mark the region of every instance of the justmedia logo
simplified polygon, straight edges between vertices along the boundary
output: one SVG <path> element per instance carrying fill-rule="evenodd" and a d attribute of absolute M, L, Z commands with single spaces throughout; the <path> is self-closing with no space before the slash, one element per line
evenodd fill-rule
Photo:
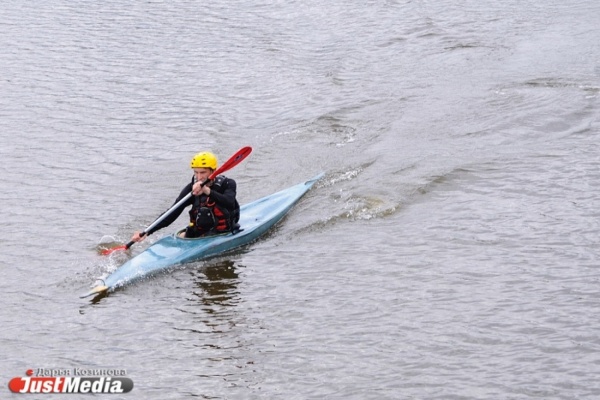
<path fill-rule="evenodd" d="M 125 393 L 130 392 L 133 388 L 133 381 L 129 378 L 122 376 L 127 373 L 123 370 L 98 370 L 78 369 L 70 370 L 38 369 L 35 371 L 31 369 L 26 371 L 26 377 L 16 377 L 11 379 L 8 386 L 11 392 L 16 393 L 92 393 L 96 394 Z"/>

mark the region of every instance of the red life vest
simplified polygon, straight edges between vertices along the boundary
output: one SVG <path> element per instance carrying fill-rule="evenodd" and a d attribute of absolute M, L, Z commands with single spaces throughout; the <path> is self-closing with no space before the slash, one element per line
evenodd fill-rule
<path fill-rule="evenodd" d="M 231 230 L 229 212 L 216 205 L 215 201 L 209 201 L 208 196 L 203 195 L 196 201 L 190 212 L 190 221 L 189 228 L 192 228 L 198 236 L 211 232 L 226 232 Z"/>
<path fill-rule="evenodd" d="M 235 224 L 239 218 L 239 207 L 236 200 L 236 209 L 231 212 L 224 207 L 218 205 L 207 196 L 203 194 L 194 198 L 193 205 L 190 211 L 190 223 L 187 230 L 186 237 L 196 237 L 213 233 L 221 233 L 231 231 L 233 232 Z M 224 183 L 226 185 L 226 177 L 220 176 L 215 179 L 212 189 L 222 193 Z"/>

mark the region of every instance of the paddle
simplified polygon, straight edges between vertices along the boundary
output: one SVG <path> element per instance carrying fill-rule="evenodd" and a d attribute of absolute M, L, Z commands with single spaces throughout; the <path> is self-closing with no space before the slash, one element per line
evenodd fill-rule
<path fill-rule="evenodd" d="M 229 170 L 237 165 L 247 157 L 252 152 L 252 148 L 249 145 L 239 150 L 209 176 L 208 179 L 201 184 L 203 186 L 214 179 L 219 175 Z M 151 230 L 159 224 L 175 210 L 187 201 L 192 195 L 191 191 L 183 198 L 164 213 L 155 221 L 142 232 L 140 233 L 140 237 L 144 237 Z M 119 246 L 112 248 L 103 250 L 101 253 L 104 255 L 108 255 L 115 251 L 122 250 L 128 250 L 136 241 L 131 241 L 124 245 Z"/>

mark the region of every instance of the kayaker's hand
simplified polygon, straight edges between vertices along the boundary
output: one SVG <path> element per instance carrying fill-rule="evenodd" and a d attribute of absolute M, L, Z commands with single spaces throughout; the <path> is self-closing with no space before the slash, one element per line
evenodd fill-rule
<path fill-rule="evenodd" d="M 139 242 L 145 239 L 147 235 L 144 235 L 142 236 L 139 231 L 136 231 L 133 235 L 130 241 Z"/>
<path fill-rule="evenodd" d="M 201 187 L 201 182 L 197 182 L 193 185 L 192 192 L 193 196 L 197 196 L 203 193 L 204 194 L 208 196 L 209 195 L 211 190 L 209 186 L 208 185 L 202 186 Z"/>

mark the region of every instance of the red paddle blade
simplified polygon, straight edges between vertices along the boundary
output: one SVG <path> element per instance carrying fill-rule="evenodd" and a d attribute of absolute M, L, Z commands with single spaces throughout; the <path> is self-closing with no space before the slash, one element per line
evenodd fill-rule
<path fill-rule="evenodd" d="M 101 252 L 102 255 L 108 255 L 116 251 L 125 250 L 127 250 L 127 246 L 125 245 L 123 245 L 103 250 Z"/>
<path fill-rule="evenodd" d="M 245 159 L 252 152 L 252 148 L 249 146 L 245 146 L 239 150 L 218 168 L 214 171 L 208 179 L 212 180 L 221 174 L 229 170 L 237 165 Z"/>

